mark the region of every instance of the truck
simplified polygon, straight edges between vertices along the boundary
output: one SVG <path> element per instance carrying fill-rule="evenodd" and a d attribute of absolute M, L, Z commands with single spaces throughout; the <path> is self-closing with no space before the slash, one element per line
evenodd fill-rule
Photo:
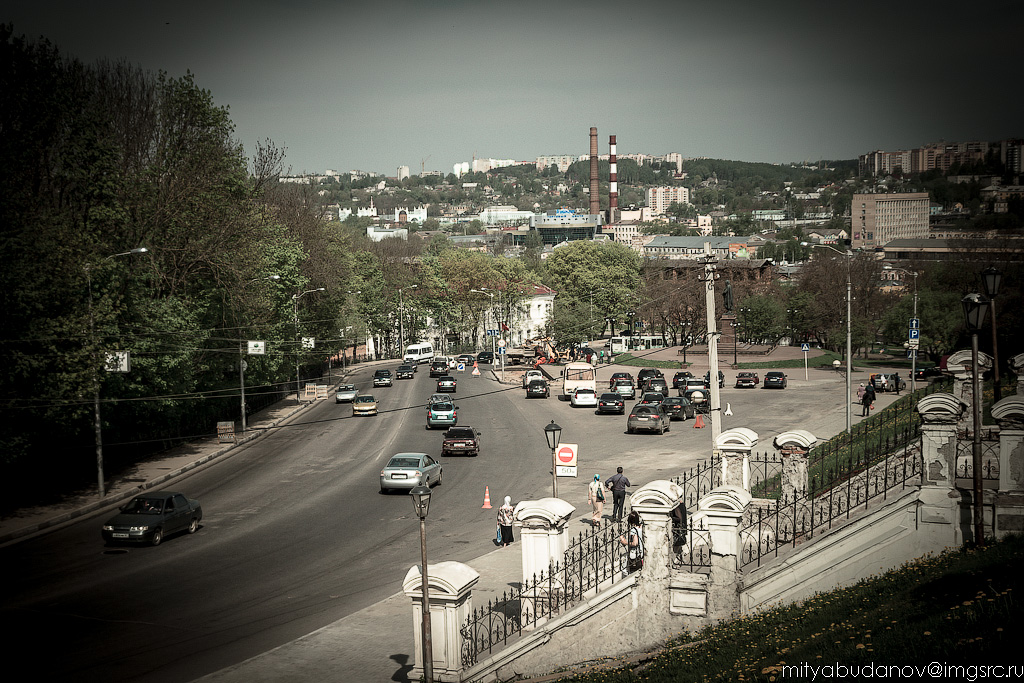
<path fill-rule="evenodd" d="M 443 438 L 441 450 L 441 456 L 460 454 L 475 456 L 479 455 L 481 432 L 469 426 L 453 426 L 448 429 Z"/>

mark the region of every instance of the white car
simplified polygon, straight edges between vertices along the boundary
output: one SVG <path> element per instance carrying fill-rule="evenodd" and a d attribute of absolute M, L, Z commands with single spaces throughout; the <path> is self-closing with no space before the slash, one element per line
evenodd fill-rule
<path fill-rule="evenodd" d="M 541 370 L 532 369 L 525 372 L 522 378 L 522 384 L 523 388 L 528 387 L 530 382 L 534 380 L 545 380 L 546 378 Z"/>
<path fill-rule="evenodd" d="M 598 403 L 598 398 L 594 389 L 586 388 L 578 388 L 570 395 L 570 402 L 573 407 L 597 407 Z"/>
<path fill-rule="evenodd" d="M 354 384 L 340 384 L 336 393 L 336 403 L 352 403 L 358 393 L 358 392 Z"/>

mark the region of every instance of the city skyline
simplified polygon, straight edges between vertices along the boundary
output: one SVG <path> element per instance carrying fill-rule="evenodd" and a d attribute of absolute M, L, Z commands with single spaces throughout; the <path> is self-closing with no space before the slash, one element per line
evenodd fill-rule
<path fill-rule="evenodd" d="M 589 127 L 597 126 L 601 154 L 607 154 L 608 135 L 617 135 L 619 153 L 665 154 L 780 163 L 856 158 L 873 150 L 911 148 L 941 141 L 996 140 L 1019 136 L 1024 105 L 1020 89 L 999 75 L 1001 64 L 1014 63 L 1014 30 L 1024 16 L 1021 6 L 1007 2 L 956 9 L 956 37 L 937 42 L 935 5 L 897 6 L 869 0 L 852 7 L 793 1 L 762 7 L 740 2 L 705 6 L 642 0 L 627 7 L 612 3 L 541 3 L 530 0 L 513 5 L 461 2 L 307 3 L 300 14 L 289 4 L 265 0 L 244 4 L 183 2 L 164 7 L 121 0 L 84 5 L 61 0 L 44 5 L 21 3 L 0 15 L 20 36 L 47 38 L 65 54 L 91 64 L 100 59 L 122 60 L 178 78 L 189 71 L 219 106 L 227 106 L 247 156 L 265 139 L 286 150 L 285 168 L 295 174 L 358 170 L 394 175 L 398 167 L 450 173 L 454 164 L 478 158 L 533 160 L 539 155 L 588 154 Z"/>

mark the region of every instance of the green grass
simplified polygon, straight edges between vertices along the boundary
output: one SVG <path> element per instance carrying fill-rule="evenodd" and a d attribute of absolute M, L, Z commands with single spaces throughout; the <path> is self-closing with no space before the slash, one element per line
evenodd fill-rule
<path fill-rule="evenodd" d="M 586 672 L 570 672 L 556 680 L 610 683 L 701 681 L 811 681 L 811 672 L 783 674 L 782 666 L 867 666 L 922 666 L 932 662 L 969 666 L 1016 664 L 1023 630 L 1015 596 L 1022 591 L 1024 538 L 1016 535 L 982 548 L 955 550 L 925 558 L 850 586 L 816 595 L 799 604 L 780 606 L 711 626 L 695 633 L 685 633 L 647 656 L 617 658 L 590 667 Z M 876 669 L 874 678 L 897 679 L 899 674 L 880 675 Z M 904 676 L 905 680 L 930 680 L 927 676 Z M 946 680 L 970 680 L 962 674 Z M 851 678 L 833 674 L 830 679 Z"/>

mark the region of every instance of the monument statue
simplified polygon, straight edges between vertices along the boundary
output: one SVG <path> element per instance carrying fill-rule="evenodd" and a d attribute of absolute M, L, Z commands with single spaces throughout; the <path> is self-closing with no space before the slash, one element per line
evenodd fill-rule
<path fill-rule="evenodd" d="M 723 293 L 724 308 L 726 313 L 732 313 L 734 310 L 734 304 L 732 288 L 730 280 L 725 280 L 725 285 Z"/>

